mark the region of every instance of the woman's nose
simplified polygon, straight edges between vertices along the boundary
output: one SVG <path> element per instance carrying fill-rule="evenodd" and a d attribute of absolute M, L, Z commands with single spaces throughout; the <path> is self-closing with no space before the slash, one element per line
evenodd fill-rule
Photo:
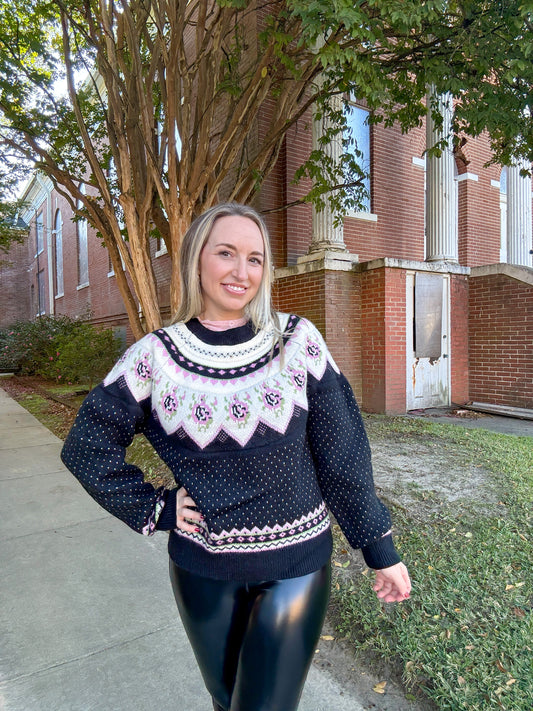
<path fill-rule="evenodd" d="M 246 258 L 242 258 L 238 257 L 235 263 L 234 268 L 234 273 L 235 277 L 244 282 L 248 277 L 248 263 Z"/>

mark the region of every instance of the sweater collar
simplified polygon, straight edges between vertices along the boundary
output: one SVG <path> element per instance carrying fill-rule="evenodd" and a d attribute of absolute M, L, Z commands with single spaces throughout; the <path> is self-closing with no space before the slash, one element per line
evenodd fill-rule
<path fill-rule="evenodd" d="M 197 318 L 193 318 L 185 324 L 186 328 L 195 336 L 204 343 L 211 345 L 237 345 L 249 341 L 256 335 L 253 328 L 252 322 L 248 321 L 245 325 L 221 331 L 214 331 L 203 326 Z"/>

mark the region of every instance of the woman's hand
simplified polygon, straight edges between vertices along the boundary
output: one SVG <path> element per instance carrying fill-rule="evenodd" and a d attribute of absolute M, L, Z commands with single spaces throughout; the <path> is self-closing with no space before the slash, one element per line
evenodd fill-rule
<path fill-rule="evenodd" d="M 193 499 L 188 494 L 185 488 L 181 487 L 177 492 L 176 503 L 176 527 L 184 531 L 191 532 L 197 532 L 200 530 L 197 524 L 191 522 L 199 522 L 203 520 L 203 516 L 196 509 L 196 505 Z"/>
<path fill-rule="evenodd" d="M 411 590 L 411 581 L 406 566 L 401 562 L 383 569 L 376 570 L 376 577 L 373 589 L 376 593 L 378 598 L 382 599 L 385 602 L 398 602 L 409 598 Z"/>

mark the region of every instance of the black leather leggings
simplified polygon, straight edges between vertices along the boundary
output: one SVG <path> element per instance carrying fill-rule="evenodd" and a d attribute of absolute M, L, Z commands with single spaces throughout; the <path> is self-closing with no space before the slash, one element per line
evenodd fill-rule
<path fill-rule="evenodd" d="M 207 578 L 184 571 L 170 560 L 170 577 L 180 615 L 192 646 L 206 686 L 214 701 L 222 711 L 296 711 L 301 693 L 321 630 L 329 597 L 331 571 L 329 563 L 320 570 L 305 576 L 283 580 L 253 583 L 226 582 Z"/>

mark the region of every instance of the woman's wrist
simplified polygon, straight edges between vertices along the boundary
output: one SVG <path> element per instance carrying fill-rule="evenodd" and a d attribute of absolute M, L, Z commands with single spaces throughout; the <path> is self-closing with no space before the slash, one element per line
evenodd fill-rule
<path fill-rule="evenodd" d="M 389 530 L 384 536 L 361 548 L 363 556 L 368 567 L 375 569 L 383 569 L 399 563 L 401 559 L 394 545 L 393 538 Z"/>

